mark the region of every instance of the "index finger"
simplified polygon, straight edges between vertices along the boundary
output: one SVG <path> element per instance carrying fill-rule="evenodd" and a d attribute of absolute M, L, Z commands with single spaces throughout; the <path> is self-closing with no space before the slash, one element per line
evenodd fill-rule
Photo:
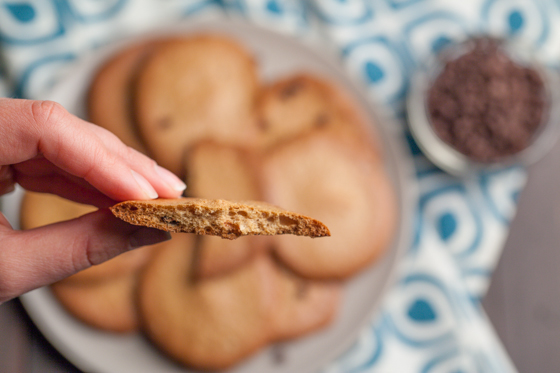
<path fill-rule="evenodd" d="M 108 132 L 70 114 L 59 104 L 49 101 L 40 101 L 0 99 L 0 164 L 10 164 L 22 162 L 41 154 L 51 162 L 63 170 L 73 175 L 84 179 L 98 190 L 114 200 L 143 199 L 153 199 L 159 196 L 169 198 L 178 197 L 184 189 L 184 184 L 167 170 L 163 170 L 152 160 L 128 148 Z"/>

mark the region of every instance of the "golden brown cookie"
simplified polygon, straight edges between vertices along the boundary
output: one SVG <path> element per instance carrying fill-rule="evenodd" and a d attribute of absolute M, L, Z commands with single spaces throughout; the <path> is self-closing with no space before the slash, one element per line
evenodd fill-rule
<path fill-rule="evenodd" d="M 254 201 L 234 202 L 222 200 L 212 200 L 196 198 L 180 198 L 178 199 L 166 199 L 130 201 L 121 202 L 109 208 L 115 216 L 131 224 L 150 227 L 171 232 L 195 233 L 202 235 L 212 235 L 230 239 L 248 235 L 270 235 L 289 234 L 314 237 L 322 237 L 330 235 L 328 228 L 320 221 L 261 202 Z"/>
<path fill-rule="evenodd" d="M 372 162 L 368 156 L 364 156 L 360 148 L 351 148 L 329 134 L 310 134 L 276 148 L 265 158 L 262 173 L 267 201 L 317 217 L 328 224 L 332 237 L 324 240 L 296 239 L 285 236 L 273 237 L 275 250 L 279 258 L 300 275 L 311 278 L 322 279 L 341 279 L 353 275 L 368 265 L 383 253 L 393 238 L 395 227 L 397 208 L 394 192 L 381 164 Z"/>
<path fill-rule="evenodd" d="M 341 298 L 342 288 L 340 283 L 310 280 L 302 278 L 276 265 L 275 270 L 277 289 L 277 295 L 276 306 L 271 314 L 271 322 L 273 339 L 277 341 L 295 338 L 317 330 L 331 323 L 336 316 Z"/>
<path fill-rule="evenodd" d="M 93 206 L 77 203 L 52 194 L 40 193 L 26 191 L 21 202 L 20 219 L 20 224 L 22 229 L 31 229 L 46 225 L 68 220 L 73 219 L 86 214 L 98 210 Z"/>
<path fill-rule="evenodd" d="M 187 176 L 186 181 L 189 186 L 187 192 L 189 196 L 194 197 L 213 199 L 217 198 L 235 201 L 252 200 L 259 200 L 261 197 L 256 178 L 255 168 L 253 164 L 256 157 L 251 151 L 239 147 L 211 141 L 202 141 L 193 146 L 187 154 L 186 164 Z M 199 239 L 197 247 L 197 276 L 201 278 L 218 275 L 229 271 L 242 265 L 267 246 L 267 237 L 247 237 L 236 240 L 223 240 L 219 238 L 207 236 Z"/>
<path fill-rule="evenodd" d="M 22 229 L 30 229 L 62 221 L 73 219 L 96 210 L 96 207 L 81 204 L 71 201 L 65 199 L 55 195 L 30 192 L 25 192 L 22 202 L 20 220 Z M 148 260 L 150 253 L 148 248 L 141 248 L 120 255 L 108 261 L 91 267 L 77 273 L 63 280 L 67 283 L 86 283 L 102 281 L 128 273 L 136 271 L 139 268 Z"/>
<path fill-rule="evenodd" d="M 136 119 L 142 136 L 150 153 L 159 164 L 180 176 L 184 173 L 183 167 L 184 153 L 195 141 L 206 138 L 232 143 L 251 144 L 256 137 L 256 128 L 254 124 L 254 109 L 258 83 L 254 60 L 240 45 L 228 38 L 216 35 L 203 35 L 181 39 L 176 39 L 158 44 L 157 48 L 144 62 L 136 78 L 134 106 Z"/>
<path fill-rule="evenodd" d="M 270 338 L 269 315 L 274 304 L 274 282 L 269 261 L 257 258 L 241 268 L 226 275 L 198 282 L 192 281 L 193 235 L 184 235 L 176 234 L 171 241 L 165 242 L 146 268 L 140 281 L 139 296 L 139 308 L 144 329 L 152 341 L 167 354 L 176 360 L 188 366 L 205 370 L 225 369 L 234 365 L 266 344 Z"/>
<path fill-rule="evenodd" d="M 325 131 L 334 131 L 341 140 L 363 143 L 373 151 L 373 144 L 372 133 L 364 115 L 341 88 L 323 78 L 307 74 L 300 74 L 285 78 L 272 84 L 264 89 L 259 96 L 257 107 L 257 116 L 261 145 L 266 148 L 310 132 Z"/>
<path fill-rule="evenodd" d="M 226 273 L 240 267 L 251 260 L 257 255 L 264 252 L 267 248 L 267 244 L 270 240 L 262 240 L 266 237 L 258 237 L 248 236 L 233 240 L 224 240 L 219 237 L 207 236 L 197 236 L 197 263 L 195 273 L 196 278 L 202 279 L 225 274 Z"/>
<path fill-rule="evenodd" d="M 136 272 L 149 260 L 153 246 L 149 246 L 136 249 L 119 255 L 105 262 L 89 267 L 61 281 L 67 284 L 92 284 L 100 282 L 104 282 L 110 280 Z"/>
<path fill-rule="evenodd" d="M 255 159 L 257 155 L 248 150 L 237 146 L 207 140 L 196 143 L 188 152 L 185 163 L 186 169 L 186 182 L 188 186 L 187 193 L 191 197 L 214 199 L 221 199 L 235 201 L 260 200 L 262 194 L 259 189 L 255 169 Z"/>
<path fill-rule="evenodd" d="M 89 121 L 102 127 L 113 133 L 127 145 L 145 154 L 146 150 L 137 132 L 132 113 L 132 83 L 137 69 L 141 61 L 153 47 L 154 42 L 146 42 L 129 47 L 119 52 L 111 58 L 95 73 L 88 93 L 87 104 Z"/>
<path fill-rule="evenodd" d="M 121 333 L 131 332 L 138 329 L 138 318 L 134 299 L 137 282 L 137 273 L 130 272 L 125 275 L 115 277 L 106 281 L 98 281 L 94 283 L 83 283 L 79 284 L 62 281 L 51 285 L 51 289 L 54 295 L 66 310 L 75 317 L 88 325 L 102 330 Z"/>

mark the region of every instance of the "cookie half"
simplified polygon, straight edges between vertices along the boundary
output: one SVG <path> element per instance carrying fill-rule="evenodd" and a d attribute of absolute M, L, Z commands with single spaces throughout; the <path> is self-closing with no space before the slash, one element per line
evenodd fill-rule
<path fill-rule="evenodd" d="M 166 231 L 173 232 L 195 233 L 201 235 L 212 235 L 232 239 L 247 235 L 269 235 L 290 234 L 302 236 L 319 237 L 330 236 L 329 229 L 320 221 L 261 202 L 252 201 L 236 202 L 195 198 L 180 198 L 178 199 L 161 199 L 145 201 L 127 201 L 116 204 L 110 208 L 115 216 L 131 224 L 151 227 Z"/>
<path fill-rule="evenodd" d="M 257 156 L 250 150 L 236 146 L 210 141 L 202 141 L 193 146 L 187 154 L 186 162 L 188 195 L 192 197 L 207 198 L 211 199 L 218 198 L 234 201 L 255 200 L 262 199 L 261 194 L 257 181 L 254 163 Z M 262 236 L 258 237 L 252 236 L 236 240 L 223 240 L 217 237 L 206 236 L 200 238 L 197 242 L 197 278 L 203 278 L 223 274 L 242 265 L 253 258 L 257 253 L 265 250 L 268 245 L 268 237 Z"/>

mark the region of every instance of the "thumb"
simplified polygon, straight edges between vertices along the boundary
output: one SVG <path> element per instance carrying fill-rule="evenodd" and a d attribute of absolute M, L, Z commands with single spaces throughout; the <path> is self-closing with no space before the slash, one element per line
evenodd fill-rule
<path fill-rule="evenodd" d="M 150 228 L 134 226 L 115 218 L 109 210 L 102 209 L 79 218 L 26 231 L 16 231 L 5 225 L 0 225 L 0 303 L 31 290 L 60 280 L 89 267 L 103 262 L 131 249 L 164 241 L 170 238 L 169 233 Z"/>

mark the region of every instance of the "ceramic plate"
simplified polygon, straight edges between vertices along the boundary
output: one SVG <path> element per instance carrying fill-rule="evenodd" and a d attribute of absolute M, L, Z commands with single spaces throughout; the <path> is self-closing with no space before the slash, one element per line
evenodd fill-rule
<path fill-rule="evenodd" d="M 368 113 L 378 135 L 388 170 L 397 191 L 400 216 L 400 224 L 392 246 L 381 260 L 347 282 L 342 306 L 336 321 L 329 327 L 312 335 L 263 350 L 230 371 L 242 373 L 257 372 L 313 372 L 325 367 L 351 346 L 365 326 L 374 317 L 384 293 L 392 281 L 392 275 L 402 255 L 410 245 L 411 239 L 413 209 L 415 205 L 415 180 L 412 173 L 411 161 L 404 145 L 404 138 L 390 120 L 382 117 L 377 107 L 367 100 L 361 89 L 344 72 L 336 62 L 319 51 L 294 39 L 249 25 L 232 21 L 221 21 L 195 24 L 180 25 L 161 33 L 172 34 L 188 34 L 208 31 L 225 34 L 236 39 L 255 54 L 263 81 L 270 81 L 295 72 L 308 72 L 324 76 L 339 84 L 354 96 L 355 101 Z M 56 301 L 48 288 L 41 288 L 21 296 L 22 303 L 32 319 L 43 334 L 67 359 L 84 371 L 101 373 L 144 372 L 189 372 L 161 354 L 140 334 L 122 336 L 101 332 L 84 325 L 67 314 Z M 71 112 L 83 118 L 85 113 L 85 95 L 93 73 L 107 58 L 134 40 L 126 40 L 100 49 L 82 59 L 60 79 L 48 98 L 59 102 Z M 19 202 L 22 192 L 19 190 L 4 199 L 4 212 L 13 225 L 18 226 Z"/>

